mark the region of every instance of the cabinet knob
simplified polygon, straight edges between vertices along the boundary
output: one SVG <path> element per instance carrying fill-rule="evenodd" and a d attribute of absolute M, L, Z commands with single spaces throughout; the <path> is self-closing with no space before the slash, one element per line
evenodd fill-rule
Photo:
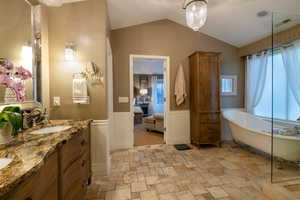
<path fill-rule="evenodd" d="M 83 140 L 82 139 L 81 146 L 84 146 L 86 142 L 87 141 Z"/>
<path fill-rule="evenodd" d="M 84 167 L 85 165 L 85 160 L 83 160 L 81 166 Z"/>

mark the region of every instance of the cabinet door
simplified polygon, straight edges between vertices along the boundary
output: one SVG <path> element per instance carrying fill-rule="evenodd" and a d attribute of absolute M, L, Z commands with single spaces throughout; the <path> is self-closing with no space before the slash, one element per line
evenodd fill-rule
<path fill-rule="evenodd" d="M 46 192 L 44 196 L 41 200 L 58 200 L 58 184 L 56 181 L 54 184 L 53 183 L 47 192 Z"/>
<path fill-rule="evenodd" d="M 219 60 L 218 56 L 214 56 L 211 55 L 207 56 L 199 56 L 199 63 L 197 72 L 198 80 L 199 85 L 197 86 L 198 102 L 197 107 L 196 107 L 198 112 L 219 112 L 220 110 L 220 91 L 219 87 L 220 83 L 220 77 Z"/>
<path fill-rule="evenodd" d="M 198 102 L 199 96 L 198 92 L 199 80 L 198 81 L 199 75 L 199 67 L 198 54 L 193 54 L 195 55 L 190 56 L 190 62 L 189 60 L 190 66 L 190 102 L 191 112 L 196 112 L 196 108 L 198 107 Z"/>
<path fill-rule="evenodd" d="M 67 141 L 63 142 L 63 144 L 60 149 L 59 153 L 60 161 L 59 159 L 60 165 L 60 169 L 62 175 L 67 169 L 76 159 L 80 158 L 81 148 L 80 148 L 82 140 L 82 137 L 80 136 L 74 136 L 73 138 Z"/>
<path fill-rule="evenodd" d="M 25 200 L 29 199 L 36 200 L 42 200 L 49 199 L 49 195 L 51 195 L 51 200 L 55 200 L 58 198 L 57 187 L 57 183 L 58 165 L 57 167 L 58 160 L 58 156 L 57 152 L 54 152 L 45 162 L 41 168 L 37 173 L 30 177 L 23 183 L 14 190 L 11 195 L 8 199 L 11 200 Z M 50 194 L 49 191 L 53 191 Z"/>

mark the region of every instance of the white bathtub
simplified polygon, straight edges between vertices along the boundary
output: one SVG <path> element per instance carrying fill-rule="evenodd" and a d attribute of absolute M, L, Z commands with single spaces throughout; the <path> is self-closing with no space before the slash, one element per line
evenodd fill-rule
<path fill-rule="evenodd" d="M 230 130 L 233 138 L 236 141 L 250 146 L 267 153 L 271 154 L 272 145 L 272 141 L 271 134 L 272 126 L 271 122 L 266 121 L 255 116 L 245 112 L 239 109 L 226 109 L 222 111 L 222 115 L 225 120 L 228 121 Z M 300 138 L 294 136 L 290 136 L 274 135 L 274 148 L 273 155 L 280 158 L 291 161 L 300 161 Z"/>

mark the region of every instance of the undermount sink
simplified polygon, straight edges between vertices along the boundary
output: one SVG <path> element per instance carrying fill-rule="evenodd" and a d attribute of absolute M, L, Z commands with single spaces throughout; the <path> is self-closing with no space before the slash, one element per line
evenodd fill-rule
<path fill-rule="evenodd" d="M 9 165 L 12 161 L 12 159 L 8 158 L 0 158 L 0 170 L 1 170 Z"/>
<path fill-rule="evenodd" d="M 55 127 L 50 127 L 44 128 L 30 132 L 29 134 L 36 135 L 40 135 L 53 133 L 67 130 L 71 128 L 73 126 L 53 126 Z"/>

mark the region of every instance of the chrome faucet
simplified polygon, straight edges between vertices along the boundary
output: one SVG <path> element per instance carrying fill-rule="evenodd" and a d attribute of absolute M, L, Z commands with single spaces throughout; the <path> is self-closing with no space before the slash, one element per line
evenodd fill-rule
<path fill-rule="evenodd" d="M 32 127 L 34 127 L 38 125 L 48 123 L 48 112 L 46 108 L 43 109 L 39 107 L 36 107 L 29 111 L 23 113 L 23 128 L 26 129 Z"/>

